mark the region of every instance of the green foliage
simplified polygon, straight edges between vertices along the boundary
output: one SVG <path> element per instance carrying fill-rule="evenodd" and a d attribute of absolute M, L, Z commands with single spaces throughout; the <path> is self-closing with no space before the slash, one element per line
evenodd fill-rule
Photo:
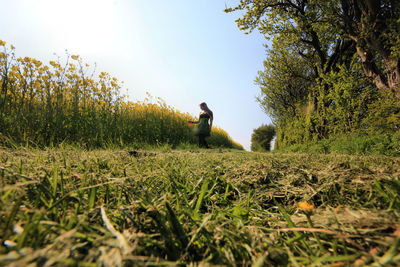
<path fill-rule="evenodd" d="M 367 129 L 370 133 L 395 132 L 400 127 L 400 103 L 390 91 L 379 91 L 366 79 L 356 58 L 354 56 L 349 65 L 338 65 L 337 70 L 321 75 L 317 84 L 309 88 L 307 101 L 300 98 L 293 100 L 291 108 L 282 106 L 280 113 L 270 113 L 273 117 L 277 126 L 277 136 L 275 144 L 275 149 L 280 149 L 297 144 L 305 144 L 319 140 Z M 268 91 L 261 87 L 265 96 L 262 100 L 265 106 L 267 102 L 276 107 L 282 98 L 275 100 L 267 96 L 273 86 Z M 265 76 L 268 70 L 259 75 Z"/>
<path fill-rule="evenodd" d="M 275 135 L 275 127 L 272 125 L 263 125 L 253 130 L 253 133 L 251 137 L 251 151 L 263 152 L 270 151 L 271 149 L 271 142 Z"/>
<path fill-rule="evenodd" d="M 397 131 L 400 129 L 400 102 L 395 98 L 394 93 L 387 90 L 387 91 L 377 94 L 377 100 L 372 102 L 368 104 L 368 112 L 363 120 L 363 127 L 369 130 L 370 133 L 382 133 L 389 132 L 389 133 Z"/>
<path fill-rule="evenodd" d="M 259 72 L 256 78 L 255 83 L 260 86 L 261 94 L 257 99 L 263 108 L 274 120 L 279 120 L 297 115 L 296 114 L 296 106 L 300 104 L 305 104 L 313 80 L 312 73 L 312 66 L 307 66 L 308 62 L 296 56 L 296 50 L 281 46 L 279 42 L 274 42 L 274 49 L 269 51 L 268 57 L 264 62 L 264 70 Z"/>
<path fill-rule="evenodd" d="M 400 132 L 398 131 L 393 133 L 378 133 L 368 134 L 367 132 L 361 133 L 356 133 L 343 135 L 339 135 L 334 137 L 304 144 L 296 144 L 288 146 L 278 151 L 285 152 L 308 153 L 320 153 L 327 154 L 327 153 L 338 154 L 373 155 L 400 156 Z"/>
<path fill-rule="evenodd" d="M 353 131 L 362 127 L 362 121 L 366 114 L 371 113 L 368 109 L 368 104 L 377 100 L 378 93 L 375 87 L 370 84 L 365 78 L 360 67 L 361 67 L 354 59 L 349 68 L 342 65 L 338 67 L 338 71 L 329 73 L 329 74 L 323 76 L 323 83 L 329 86 L 330 89 L 324 102 L 330 104 L 326 108 L 326 113 L 324 116 L 329 126 L 328 135 L 335 135 Z"/>

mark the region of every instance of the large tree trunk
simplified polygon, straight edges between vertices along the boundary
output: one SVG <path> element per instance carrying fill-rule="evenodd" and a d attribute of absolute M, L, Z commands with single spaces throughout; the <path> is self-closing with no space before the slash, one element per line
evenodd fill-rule
<path fill-rule="evenodd" d="M 388 76 L 388 82 L 389 88 L 394 90 L 396 94 L 396 95 L 400 100 L 400 59 L 396 59 L 398 60 L 394 60 L 388 61 L 388 69 L 389 67 Z"/>
<path fill-rule="evenodd" d="M 356 44 L 357 53 L 360 57 L 365 75 L 371 79 L 380 90 L 390 90 L 400 101 L 400 61 L 398 57 L 392 53 L 392 49 L 399 45 L 397 41 L 395 33 L 400 33 L 400 28 L 397 21 L 400 11 L 400 4 L 396 1 L 389 5 L 384 5 L 383 1 L 377 0 L 341 0 L 342 12 L 342 16 L 345 32 Z"/>
<path fill-rule="evenodd" d="M 383 74 L 379 70 L 373 60 L 368 59 L 368 56 L 362 55 L 359 54 L 362 60 L 362 64 L 365 75 L 371 79 L 377 87 L 379 89 L 384 91 L 389 90 L 400 100 L 400 83 L 399 64 L 399 60 L 396 61 L 392 60 L 388 60 L 385 64 L 385 73 Z"/>
<path fill-rule="evenodd" d="M 358 45 L 357 46 L 357 52 L 361 59 L 364 72 L 367 77 L 369 77 L 380 90 L 390 90 L 400 100 L 400 59 L 391 59 L 389 53 L 382 53 L 385 51 L 380 51 L 380 55 L 382 56 L 383 65 L 382 69 L 378 67 L 376 61 L 376 54 L 367 52 Z"/>

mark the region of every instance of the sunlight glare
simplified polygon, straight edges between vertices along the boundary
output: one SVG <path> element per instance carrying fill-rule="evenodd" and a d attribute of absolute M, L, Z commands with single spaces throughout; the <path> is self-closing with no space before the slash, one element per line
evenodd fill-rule
<path fill-rule="evenodd" d="M 43 24 L 43 28 L 47 30 L 49 35 L 58 45 L 75 53 L 96 53 L 105 52 L 112 47 L 112 43 L 115 31 L 115 13 L 114 4 L 117 3 L 113 0 L 39 0 L 35 1 L 27 1 L 40 17 Z"/>

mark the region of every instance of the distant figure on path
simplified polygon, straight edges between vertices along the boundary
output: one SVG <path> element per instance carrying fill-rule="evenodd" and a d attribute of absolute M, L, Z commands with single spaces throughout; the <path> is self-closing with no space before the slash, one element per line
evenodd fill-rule
<path fill-rule="evenodd" d="M 194 134 L 199 137 L 199 146 L 202 147 L 209 148 L 209 147 L 205 139 L 205 138 L 210 136 L 211 128 L 212 130 L 213 116 L 213 112 L 208 108 L 206 103 L 204 102 L 199 105 L 201 110 L 198 121 L 189 121 L 189 123 L 198 124 L 197 130 Z"/>

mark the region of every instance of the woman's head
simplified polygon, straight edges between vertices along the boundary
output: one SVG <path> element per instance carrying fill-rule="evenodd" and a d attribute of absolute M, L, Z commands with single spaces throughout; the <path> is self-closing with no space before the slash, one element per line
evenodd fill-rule
<path fill-rule="evenodd" d="M 210 110 L 205 102 L 203 102 L 199 105 L 201 109 L 202 110 L 207 113 L 211 116 L 213 116 L 213 112 Z"/>
<path fill-rule="evenodd" d="M 202 110 L 206 111 L 208 108 L 206 103 L 205 102 L 201 102 L 203 103 L 199 103 L 201 104 L 199 105 Z"/>

